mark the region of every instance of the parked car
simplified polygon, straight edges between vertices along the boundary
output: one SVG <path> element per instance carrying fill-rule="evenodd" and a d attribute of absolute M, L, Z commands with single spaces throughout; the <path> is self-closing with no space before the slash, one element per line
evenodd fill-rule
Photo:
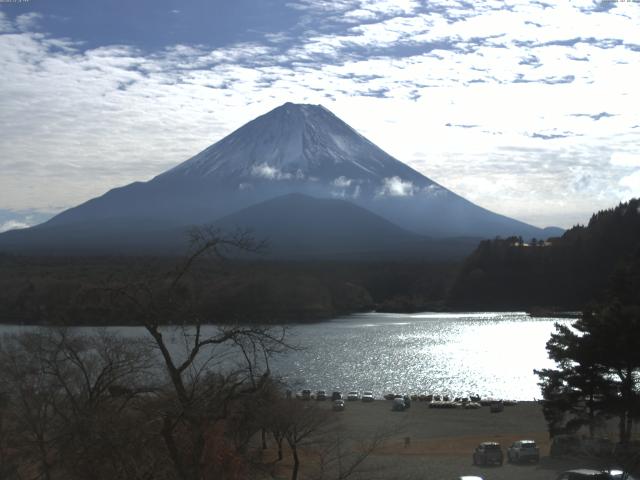
<path fill-rule="evenodd" d="M 572 469 L 564 472 L 557 477 L 557 480 L 611 480 L 609 473 L 598 470 L 588 469 Z"/>
<path fill-rule="evenodd" d="M 539 462 L 540 458 L 540 452 L 534 440 L 521 440 L 513 443 L 507 450 L 507 458 L 509 462 Z"/>
<path fill-rule="evenodd" d="M 340 400 L 344 397 L 342 397 L 342 393 L 338 391 L 334 391 L 332 394 L 331 399 L 333 401 L 338 400 Z"/>
<path fill-rule="evenodd" d="M 358 391 L 352 391 L 347 394 L 347 400 L 350 401 L 356 401 L 360 399 L 360 396 Z"/>
<path fill-rule="evenodd" d="M 503 464 L 504 456 L 503 452 L 499 443 L 493 442 L 481 442 L 475 450 L 473 454 L 473 465 L 483 465 L 496 464 L 501 465 Z"/>
<path fill-rule="evenodd" d="M 404 399 L 400 397 L 393 399 L 392 407 L 392 411 L 404 411 L 406 407 Z"/>
<path fill-rule="evenodd" d="M 301 399 L 304 400 L 310 400 L 311 398 L 311 390 L 305 389 L 301 391 Z"/>
<path fill-rule="evenodd" d="M 636 477 L 633 476 L 629 474 L 625 474 L 625 472 L 621 470 L 617 469 L 610 469 L 612 470 L 607 470 L 606 472 L 611 480 L 636 480 Z"/>
<path fill-rule="evenodd" d="M 335 411 L 343 411 L 345 408 L 345 404 L 344 400 L 340 399 L 337 399 L 333 401 L 333 404 L 332 409 Z"/>
<path fill-rule="evenodd" d="M 375 398 L 372 392 L 370 391 L 364 391 L 361 398 L 362 402 L 373 402 Z"/>
<path fill-rule="evenodd" d="M 316 394 L 316 400 L 319 401 L 324 401 L 328 398 L 327 397 L 326 391 L 322 390 L 319 390 Z"/>

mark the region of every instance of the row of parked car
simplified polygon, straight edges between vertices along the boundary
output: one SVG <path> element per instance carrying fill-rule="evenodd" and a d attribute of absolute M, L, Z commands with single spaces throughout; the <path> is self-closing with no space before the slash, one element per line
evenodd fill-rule
<path fill-rule="evenodd" d="M 483 398 L 473 395 L 466 397 L 455 397 L 447 395 L 429 394 L 413 394 L 409 395 L 394 393 L 387 393 L 382 397 L 387 400 L 393 400 L 400 397 L 411 401 L 427 402 L 434 405 L 433 409 L 441 406 L 444 408 L 453 408 L 460 406 L 471 405 L 470 409 L 481 406 L 492 406 L 496 404 L 503 406 L 514 406 L 518 402 L 514 400 L 505 400 L 489 398 Z M 303 389 L 296 396 L 306 401 L 314 399 L 318 401 L 344 399 L 351 401 L 357 400 L 368 401 L 373 401 L 375 397 L 372 391 L 365 391 L 361 394 L 357 391 L 351 391 L 344 395 L 339 391 L 333 391 L 330 396 L 326 390 L 318 390 L 315 394 L 309 389 Z"/>
<path fill-rule="evenodd" d="M 403 411 L 410 407 L 412 401 L 427 401 L 429 408 L 444 409 L 460 408 L 467 409 L 477 409 L 489 404 L 491 413 L 501 412 L 505 406 L 514 405 L 518 402 L 489 399 L 481 399 L 475 396 L 467 397 L 457 397 L 451 398 L 446 395 L 405 395 L 390 393 L 386 393 L 383 398 L 393 401 L 392 406 L 392 411 Z M 315 394 L 309 389 L 303 389 L 296 396 L 302 400 L 310 400 L 325 401 L 329 399 L 335 403 L 334 410 L 344 410 L 344 400 L 351 401 L 373 402 L 375 398 L 374 394 L 370 391 L 364 391 L 361 395 L 359 391 L 350 391 L 344 397 L 341 391 L 333 391 L 330 397 L 326 390 L 318 390 Z"/>
<path fill-rule="evenodd" d="M 332 401 L 341 400 L 353 401 L 372 402 L 376 399 L 371 391 L 364 391 L 361 395 L 359 391 L 351 391 L 346 394 L 346 398 L 340 391 L 333 391 L 330 397 L 326 390 L 318 390 L 314 395 L 311 390 L 306 389 L 301 391 L 298 397 L 302 400 L 310 400 L 314 399 L 318 401 L 325 401 L 329 399 Z"/>

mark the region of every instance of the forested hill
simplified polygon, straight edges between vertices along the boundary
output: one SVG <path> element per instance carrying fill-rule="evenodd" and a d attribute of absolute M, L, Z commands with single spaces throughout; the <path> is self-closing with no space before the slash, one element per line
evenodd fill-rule
<path fill-rule="evenodd" d="M 587 226 L 575 226 L 560 237 L 545 242 L 514 237 L 483 241 L 464 263 L 450 291 L 448 302 L 451 307 L 475 309 L 532 309 L 536 308 L 581 309 L 586 303 L 599 300 L 611 283 L 612 275 L 622 268 L 640 270 L 640 199 L 633 199 L 612 209 L 601 211 L 593 215 Z M 637 276 L 640 272 L 631 273 Z"/>

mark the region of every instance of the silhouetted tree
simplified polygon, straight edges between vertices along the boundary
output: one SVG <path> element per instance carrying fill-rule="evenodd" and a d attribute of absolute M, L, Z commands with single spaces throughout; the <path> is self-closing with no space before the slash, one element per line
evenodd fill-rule
<path fill-rule="evenodd" d="M 121 338 L 101 332 L 86 336 L 60 329 L 51 329 L 4 337 L 0 345 L 0 383 L 3 387 L 5 403 L 2 409 L 3 427 L 8 434 L 6 448 L 14 452 L 11 457 L 17 462 L 19 478 L 72 479 L 139 479 L 158 475 L 163 467 L 162 457 L 148 454 L 158 450 L 150 447 L 154 440 L 145 411 L 136 409 L 140 396 L 153 391 L 148 382 L 151 362 L 149 351 L 139 342 Z"/>
<path fill-rule="evenodd" d="M 543 411 L 549 427 L 550 436 L 560 433 L 573 433 L 584 425 L 588 426 L 591 438 L 594 436 L 595 428 L 608 414 L 604 400 L 612 390 L 611 381 L 607 379 L 607 369 L 597 363 L 597 352 L 592 337 L 581 336 L 572 328 L 556 323 L 556 331 L 547 343 L 547 349 L 550 358 L 558 364 L 558 369 L 544 369 L 535 372 L 541 379 L 540 385 L 543 395 Z"/>
<path fill-rule="evenodd" d="M 566 425 L 579 427 L 583 424 L 589 425 L 592 433 L 596 421 L 603 416 L 619 416 L 619 441 L 624 444 L 630 441 L 633 420 L 640 414 L 638 375 L 640 371 L 640 351 L 637 346 L 640 335 L 640 308 L 636 305 L 622 305 L 616 298 L 608 304 L 593 310 L 585 311 L 583 317 L 569 327 L 557 324 L 555 332 L 547 344 L 550 358 L 557 362 L 558 368 L 538 371 L 545 400 L 545 414 L 550 425 L 550 431 L 555 432 L 563 421 L 565 412 L 571 417 Z"/>
<path fill-rule="evenodd" d="M 227 236 L 212 228 L 198 228 L 191 231 L 191 250 L 179 267 L 162 278 L 155 278 L 109 288 L 118 300 L 125 299 L 135 311 L 161 355 L 170 386 L 163 403 L 159 405 L 163 419 L 160 434 L 180 479 L 188 480 L 219 477 L 224 473 L 203 461 L 216 457 L 209 452 L 227 448 L 224 438 L 211 432 L 232 432 L 240 449 L 259 427 L 258 423 L 248 424 L 247 410 L 242 410 L 242 403 L 247 397 L 258 396 L 270 385 L 269 356 L 287 348 L 284 338 L 285 329 L 244 325 L 206 326 L 200 309 L 196 262 L 205 258 L 212 262 L 223 263 L 225 253 L 231 250 L 258 251 L 262 246 L 246 232 L 237 232 Z M 222 365 L 234 346 L 243 360 L 242 364 L 211 372 L 210 365 Z M 172 350 L 163 325 L 171 325 L 180 340 L 181 351 Z M 233 428 L 225 428 L 224 423 L 233 424 Z M 244 441 L 238 436 L 242 428 Z"/>

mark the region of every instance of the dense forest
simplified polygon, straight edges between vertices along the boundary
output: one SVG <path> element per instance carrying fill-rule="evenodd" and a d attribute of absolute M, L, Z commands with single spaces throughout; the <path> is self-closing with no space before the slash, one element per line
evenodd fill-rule
<path fill-rule="evenodd" d="M 342 314 L 374 310 L 385 311 L 402 311 L 443 309 L 442 302 L 458 268 L 456 263 L 396 262 L 290 262 L 222 261 L 208 259 L 195 266 L 187 288 L 197 291 L 200 315 L 206 322 L 217 323 L 255 322 L 276 323 L 319 320 Z M 134 284 L 158 285 L 180 265 L 180 258 L 117 257 L 26 257 L 0 256 L 0 321 L 6 323 L 109 325 L 140 324 L 127 308 L 119 308 L 112 294 L 113 288 Z"/>
<path fill-rule="evenodd" d="M 636 199 L 593 215 L 587 226 L 575 226 L 560 237 L 545 241 L 515 237 L 482 241 L 474 252 L 464 261 L 373 261 L 347 262 L 242 260 L 222 254 L 201 260 L 184 288 L 197 292 L 199 313 L 205 322 L 218 323 L 255 322 L 276 323 L 318 320 L 338 315 L 371 310 L 394 312 L 453 310 L 503 310 L 516 309 L 548 311 L 579 310 L 589 303 L 601 299 L 611 278 L 620 268 L 630 265 L 640 273 L 640 200 Z M 32 257 L 0 254 L 0 321 L 6 323 L 107 325 L 140 323 L 127 308 L 119 308 L 112 295 L 113 289 L 135 284 L 158 287 L 181 265 L 182 259 L 170 257 Z"/>
<path fill-rule="evenodd" d="M 452 308 L 489 309 L 563 309 L 578 310 L 590 302 L 602 299 L 612 276 L 621 268 L 631 265 L 639 266 L 640 250 L 640 200 L 634 199 L 617 207 L 594 214 L 586 226 L 576 226 L 566 232 L 562 237 L 541 241 L 535 239 L 527 240 L 515 237 L 483 241 L 464 263 L 450 291 L 447 304 Z"/>

